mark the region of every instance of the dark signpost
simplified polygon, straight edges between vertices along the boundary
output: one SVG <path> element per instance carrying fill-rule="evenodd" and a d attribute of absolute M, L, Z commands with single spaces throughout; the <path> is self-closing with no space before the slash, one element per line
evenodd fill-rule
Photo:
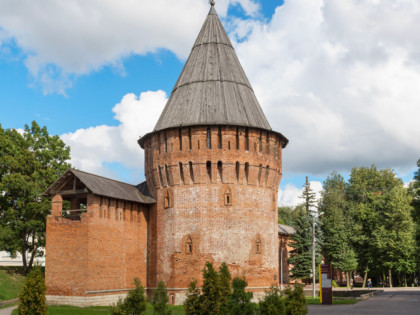
<path fill-rule="evenodd" d="M 320 293 L 320 299 L 322 304 L 332 304 L 332 278 L 331 265 L 329 264 L 321 264 L 319 265 Z"/>

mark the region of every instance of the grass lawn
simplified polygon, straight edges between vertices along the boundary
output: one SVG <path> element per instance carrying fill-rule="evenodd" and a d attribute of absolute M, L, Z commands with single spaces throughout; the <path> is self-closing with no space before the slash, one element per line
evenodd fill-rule
<path fill-rule="evenodd" d="M 355 299 L 342 299 L 342 300 L 337 299 L 333 299 L 333 304 L 355 304 L 359 301 Z M 321 304 L 320 302 L 320 298 L 308 298 L 307 296 L 306 301 L 306 302 L 309 306 L 309 304 Z"/>
<path fill-rule="evenodd" d="M 104 314 L 110 314 L 110 307 L 104 306 L 99 306 L 82 308 L 73 306 L 49 306 L 48 311 L 49 315 L 70 315 L 77 314 L 86 315 L 91 314 L 95 315 Z M 172 312 L 173 315 L 178 315 L 185 314 L 184 310 L 183 305 L 179 305 L 175 306 L 170 305 L 169 308 Z M 149 302 L 147 305 L 146 314 L 153 314 L 153 307 Z M 12 314 L 17 315 L 17 310 L 14 310 Z"/>
<path fill-rule="evenodd" d="M 17 298 L 20 291 L 23 285 L 24 280 L 24 276 L 19 272 L 19 269 L 14 268 L 0 267 L 0 301 L 11 300 Z"/>

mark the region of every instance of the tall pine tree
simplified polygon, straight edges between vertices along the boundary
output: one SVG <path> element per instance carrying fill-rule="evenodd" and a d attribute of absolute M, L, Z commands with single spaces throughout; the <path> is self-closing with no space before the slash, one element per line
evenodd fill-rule
<path fill-rule="evenodd" d="M 290 245 L 294 249 L 290 252 L 289 263 L 293 265 L 292 270 L 291 268 L 292 277 L 296 279 L 307 279 L 311 277 L 312 261 L 312 255 L 313 221 L 315 220 L 316 227 L 315 236 L 315 240 L 316 264 L 320 263 L 321 259 L 320 251 L 321 239 L 321 232 L 316 223 L 316 199 L 315 194 L 311 188 L 307 176 L 306 178 L 306 182 L 303 188 L 303 194 L 299 197 L 305 200 L 303 204 L 299 206 L 299 214 L 293 225 L 297 232 L 291 236 L 291 241 Z"/>

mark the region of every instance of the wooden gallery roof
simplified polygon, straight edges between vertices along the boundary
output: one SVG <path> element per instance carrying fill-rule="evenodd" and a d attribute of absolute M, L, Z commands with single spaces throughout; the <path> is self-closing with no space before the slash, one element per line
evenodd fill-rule
<path fill-rule="evenodd" d="M 136 186 L 89 173 L 88 173 L 73 169 L 69 169 L 46 190 L 45 195 L 53 195 L 63 193 L 62 189 L 73 179 L 76 178 L 85 186 L 86 193 L 91 193 L 102 196 L 124 200 L 148 204 L 157 202 L 149 195 L 146 184 L 142 183 Z M 78 192 L 74 189 L 75 194 Z M 72 193 L 67 190 L 66 192 Z"/>
<path fill-rule="evenodd" d="M 295 227 L 294 229 L 293 227 L 286 225 L 282 224 L 278 224 L 278 231 L 279 235 L 283 235 L 288 236 L 293 234 L 296 233 Z"/>

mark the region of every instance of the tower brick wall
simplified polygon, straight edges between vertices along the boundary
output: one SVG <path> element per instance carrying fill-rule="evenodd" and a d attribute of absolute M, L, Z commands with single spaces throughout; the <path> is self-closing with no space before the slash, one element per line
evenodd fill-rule
<path fill-rule="evenodd" d="M 154 274 L 149 274 L 149 287 L 155 286 L 157 281 L 164 280 L 168 287 L 175 290 L 187 288 L 190 281 L 197 278 L 201 284 L 203 266 L 206 261 L 212 261 L 217 266 L 223 262 L 227 263 L 233 275 L 245 276 L 250 287 L 266 288 L 278 280 L 277 192 L 281 176 L 281 139 L 274 133 L 253 128 L 220 126 L 198 126 L 171 129 L 152 134 L 144 141 L 146 178 L 149 188 L 156 198 L 157 202 L 155 211 L 151 211 L 149 235 L 157 249 L 149 259 L 149 271 L 154 270 Z"/>

